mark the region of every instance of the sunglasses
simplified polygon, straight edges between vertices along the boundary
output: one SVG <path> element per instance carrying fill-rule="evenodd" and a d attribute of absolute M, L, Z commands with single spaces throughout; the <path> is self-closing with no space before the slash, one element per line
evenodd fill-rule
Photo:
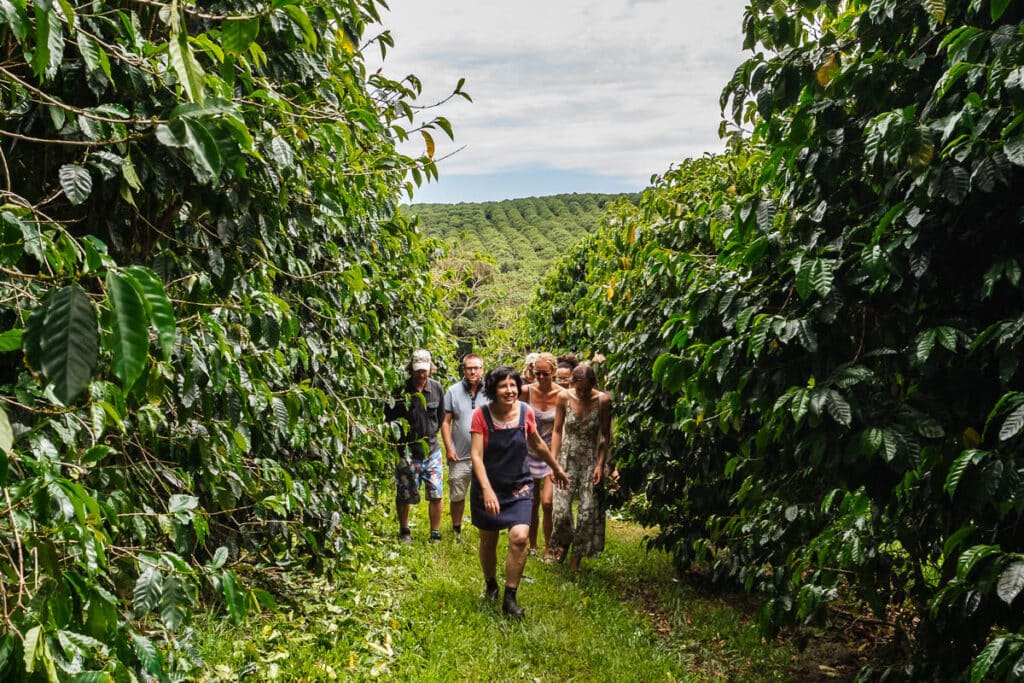
<path fill-rule="evenodd" d="M 534 374 L 537 377 L 547 377 L 551 376 L 551 372 L 535 371 Z"/>

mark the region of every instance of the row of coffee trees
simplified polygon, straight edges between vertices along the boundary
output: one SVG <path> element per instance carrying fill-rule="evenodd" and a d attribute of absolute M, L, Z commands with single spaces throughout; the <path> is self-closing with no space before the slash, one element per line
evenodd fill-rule
<path fill-rule="evenodd" d="M 1019 680 L 1024 674 L 1024 296 L 1021 279 L 1024 174 L 1024 6 L 1004 0 L 752 1 L 743 24 L 751 55 L 723 90 L 722 104 L 730 123 L 742 127 L 725 155 L 684 162 L 661 177 L 635 210 L 623 204 L 601 232 L 577 248 L 541 286 L 531 336 L 538 346 L 607 353 L 607 385 L 617 398 L 617 448 L 643 522 L 661 527 L 656 543 L 671 550 L 682 566 L 697 563 L 763 597 L 762 621 L 767 628 L 816 626 L 827 620 L 836 601 L 857 600 L 906 637 L 908 655 L 887 680 Z"/>
<path fill-rule="evenodd" d="M 1 3 L 0 224 L 0 678 L 92 681 L 166 679 L 200 667 L 187 627 L 192 609 L 213 604 L 237 620 L 270 596 L 239 581 L 235 564 L 314 564 L 325 570 L 349 559 L 387 455 L 380 407 L 410 348 L 442 334 L 424 248 L 415 226 L 396 211 L 408 181 L 434 177 L 432 132 L 451 130 L 442 117 L 413 124 L 419 81 L 367 73 L 361 50 L 388 48 L 391 38 L 366 29 L 379 20 L 379 0 L 159 2 L 13 0 Z M 427 155 L 414 159 L 396 152 L 396 141 L 423 134 Z"/>

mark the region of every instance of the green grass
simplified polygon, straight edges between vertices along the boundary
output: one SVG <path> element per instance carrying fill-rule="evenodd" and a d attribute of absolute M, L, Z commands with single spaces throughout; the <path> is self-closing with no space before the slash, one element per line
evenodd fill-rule
<path fill-rule="evenodd" d="M 302 681 L 383 679 L 437 681 L 642 681 L 790 680 L 795 650 L 785 644 L 764 641 L 749 622 L 743 599 L 736 602 L 699 594 L 696 589 L 676 580 L 668 556 L 641 548 L 643 529 L 625 522 L 610 522 L 607 549 L 600 557 L 585 561 L 580 576 L 572 577 L 563 565 L 546 565 L 531 556 L 518 594 L 527 616 L 519 623 L 504 619 L 497 604 L 483 600 L 483 583 L 477 557 L 476 530 L 467 525 L 460 543 L 447 531 L 441 545 L 426 544 L 425 503 L 413 511 L 414 544 L 399 547 L 394 536 L 394 518 L 372 523 L 380 541 L 368 549 L 357 570 L 335 583 L 299 573 L 274 577 L 275 584 L 291 597 L 278 613 L 261 614 L 238 628 L 214 620 L 198 626 L 199 639 L 208 667 L 201 680 Z M 499 582 L 505 548 L 504 534 L 499 549 Z"/>

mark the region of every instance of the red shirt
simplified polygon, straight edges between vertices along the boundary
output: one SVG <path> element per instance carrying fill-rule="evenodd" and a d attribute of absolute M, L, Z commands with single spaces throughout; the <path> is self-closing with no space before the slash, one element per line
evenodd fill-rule
<path fill-rule="evenodd" d="M 474 409 L 470 429 L 470 433 L 481 433 L 483 436 L 483 446 L 485 452 L 487 447 L 489 431 L 487 427 L 487 423 L 483 413 L 483 407 Z M 537 432 L 535 417 L 532 409 L 525 403 L 519 401 L 519 411 L 526 411 L 525 418 L 525 430 L 527 437 L 531 434 Z M 514 428 L 518 428 L 518 418 L 517 416 L 516 425 Z M 494 417 L 492 413 L 492 421 L 494 421 Z"/>

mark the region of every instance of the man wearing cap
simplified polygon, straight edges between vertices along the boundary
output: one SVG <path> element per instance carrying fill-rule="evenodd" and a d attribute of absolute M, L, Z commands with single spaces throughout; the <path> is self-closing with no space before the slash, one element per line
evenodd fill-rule
<path fill-rule="evenodd" d="M 421 484 L 425 487 L 431 531 L 428 542 L 435 543 L 441 540 L 439 529 L 442 515 L 443 467 L 437 434 L 444 415 L 444 391 L 441 384 L 429 377 L 435 368 L 429 352 L 421 349 L 414 352 L 407 367 L 410 377 L 396 394 L 392 405 L 385 412 L 388 422 L 403 418 L 407 423 L 397 444 L 398 462 L 396 469 L 396 507 L 400 525 L 399 540 L 402 544 L 411 543 L 412 539 L 408 523 L 410 506 L 420 501 L 419 491 Z"/>
<path fill-rule="evenodd" d="M 536 380 L 534 372 L 534 363 L 539 357 L 539 353 L 531 352 L 526 355 L 524 369 L 521 376 L 524 385 L 533 384 Z"/>
<path fill-rule="evenodd" d="M 464 379 L 448 388 L 444 398 L 445 415 L 441 427 L 441 432 L 449 467 L 449 493 L 450 513 L 455 537 L 460 538 L 466 496 L 472 476 L 471 445 L 470 430 L 474 409 L 487 404 L 488 400 L 483 391 L 483 359 L 474 352 L 463 356 L 461 368 Z"/>

